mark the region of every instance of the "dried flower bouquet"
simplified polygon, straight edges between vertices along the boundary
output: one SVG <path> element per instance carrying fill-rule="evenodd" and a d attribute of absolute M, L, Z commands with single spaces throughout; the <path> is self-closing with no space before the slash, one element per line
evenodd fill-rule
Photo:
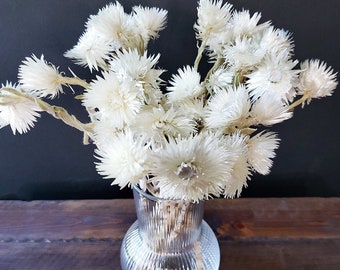
<path fill-rule="evenodd" d="M 139 185 L 158 197 L 195 202 L 215 196 L 237 197 L 253 173 L 268 174 L 279 143 L 277 135 L 266 128 L 291 118 L 295 107 L 308 105 L 312 99 L 330 96 L 337 85 L 335 72 L 320 60 L 305 60 L 298 67 L 298 61 L 294 59 L 294 45 L 290 32 L 276 28 L 269 22 L 260 23 L 261 13 L 250 14 L 247 10 L 238 11 L 233 9 L 232 5 L 218 0 L 199 0 L 197 20 L 194 25 L 198 46 L 196 62 L 178 69 L 169 82 L 164 82 L 161 77 L 164 71 L 156 66 L 161 55 L 149 55 L 147 50 L 150 40 L 155 39 L 166 24 L 167 10 L 137 6 L 128 15 L 119 2 L 108 4 L 95 15 L 91 15 L 85 25 L 85 31 L 75 46 L 64 54 L 78 64 L 88 68 L 97 76 L 89 82 L 79 78 L 70 70 L 71 76 L 67 76 L 42 56 L 27 57 L 19 68 L 18 84 L 7 82 L 0 88 L 0 127 L 10 126 L 14 134 L 27 132 L 34 124 L 41 112 L 46 112 L 84 133 L 84 143 L 95 143 L 98 162 L 95 167 L 103 177 L 114 179 L 112 183 L 121 187 Z M 75 85 L 85 90 L 76 96 L 89 114 L 89 123 L 83 123 L 61 107 L 51 105 L 49 101 Z M 207 74 L 201 74 L 199 67 L 202 60 L 207 58 L 212 67 Z"/>

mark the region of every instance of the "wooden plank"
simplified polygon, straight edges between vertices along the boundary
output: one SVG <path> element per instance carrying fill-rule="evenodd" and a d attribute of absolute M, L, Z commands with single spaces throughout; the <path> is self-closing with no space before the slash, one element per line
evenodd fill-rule
<path fill-rule="evenodd" d="M 221 254 L 221 270 L 227 269 L 248 270 L 269 269 L 278 270 L 282 269 L 297 270 L 305 269 L 312 270 L 338 270 L 340 263 L 340 240 L 336 239 L 318 240 L 314 239 L 308 240 L 272 240 L 268 239 L 264 240 L 240 240 L 220 240 Z M 77 241 L 73 241 L 35 242 L 9 242 L 0 244 L 0 269 L 13 270 L 84 270 L 121 270 L 119 257 L 120 241 L 111 240 Z"/>
<path fill-rule="evenodd" d="M 212 227 L 219 239 L 255 239 L 262 238 L 323 239 L 340 238 L 340 198 L 288 198 L 282 199 L 276 198 L 268 199 L 243 199 L 231 200 L 217 199 L 206 202 L 205 219 Z M 117 200 L 94 200 L 72 201 L 34 201 L 30 202 L 12 201 L 0 201 L 0 241 L 17 240 L 34 240 L 45 239 L 49 240 L 70 239 L 122 239 L 126 231 L 136 218 L 133 201 L 128 199 L 121 199 Z"/>

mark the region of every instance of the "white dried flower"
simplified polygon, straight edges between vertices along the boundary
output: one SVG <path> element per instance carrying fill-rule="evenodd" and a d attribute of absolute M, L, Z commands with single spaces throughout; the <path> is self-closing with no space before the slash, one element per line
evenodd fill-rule
<path fill-rule="evenodd" d="M 300 81 L 298 89 L 298 94 L 305 96 L 308 104 L 312 98 L 319 98 L 327 96 L 331 96 L 338 83 L 336 80 L 337 73 L 335 73 L 331 67 L 327 67 L 326 63 L 320 62 L 317 58 L 316 60 L 308 60 L 304 61 L 301 65 Z"/>
<path fill-rule="evenodd" d="M 275 156 L 275 150 L 278 149 L 280 140 L 277 138 L 277 134 L 270 132 L 261 132 L 248 140 L 248 161 L 254 170 L 259 173 L 265 175 L 269 173 L 272 166 L 273 161 L 272 160 Z"/>
<path fill-rule="evenodd" d="M 236 125 L 244 120 L 248 116 L 251 104 L 248 96 L 248 92 L 244 85 L 240 85 L 238 88 L 230 87 L 226 90 L 221 90 L 215 93 L 209 101 L 207 105 L 206 115 L 205 120 L 208 128 L 220 128 L 224 129 L 231 125 Z"/>
<path fill-rule="evenodd" d="M 225 151 L 221 141 L 221 137 L 216 136 L 213 134 L 200 133 L 199 135 L 186 138 L 170 138 L 166 145 L 152 156 L 152 164 L 151 171 L 154 176 L 151 181 L 157 185 L 161 192 L 161 196 L 170 199 L 178 199 L 194 201 L 198 201 L 203 199 L 207 199 L 210 195 L 219 195 L 226 180 L 230 174 L 231 166 L 231 162 L 233 159 L 232 153 Z"/>
<path fill-rule="evenodd" d="M 133 121 L 140 110 L 143 104 L 139 89 L 133 81 L 126 80 L 124 83 L 120 83 L 115 73 L 111 72 L 104 72 L 103 77 L 97 76 L 96 80 L 94 80 L 84 94 L 83 101 L 84 106 L 94 111 L 94 116 L 99 120 L 107 120 L 112 121 L 113 125 L 118 128 L 123 128 L 125 124 Z"/>
<path fill-rule="evenodd" d="M 38 106 L 33 100 L 16 95 L 14 93 L 5 90 L 0 90 L 0 129 L 8 125 L 10 126 L 14 135 L 18 132 L 19 134 L 25 133 L 32 127 L 33 127 L 37 117 L 41 117 L 39 113 L 41 110 Z M 3 88 L 10 88 L 15 89 L 19 92 L 20 91 L 17 86 L 7 82 L 6 85 L 2 85 Z"/>
<path fill-rule="evenodd" d="M 131 125 L 131 129 L 136 132 L 145 136 L 152 144 L 154 149 L 162 146 L 165 141 L 167 137 L 175 137 L 179 136 L 186 137 L 193 133 L 195 130 L 195 122 L 182 112 L 171 107 L 167 111 L 161 106 L 157 107 L 150 107 L 152 108 L 144 107 L 143 111 L 138 114 L 135 119 L 135 122 Z"/>
<path fill-rule="evenodd" d="M 123 48 L 136 47 L 139 45 L 139 40 L 136 41 L 135 31 L 134 27 L 133 22 L 130 16 L 124 12 L 124 7 L 118 2 L 107 4 L 103 9 L 102 7 L 96 15 L 91 15 L 86 25 L 88 29 L 89 28 L 95 29 L 96 32 L 106 40 L 111 40 L 119 44 L 119 46 Z"/>
<path fill-rule="evenodd" d="M 161 54 L 156 55 L 148 56 L 146 51 L 143 55 L 140 55 L 136 49 L 132 50 L 124 50 L 121 52 L 117 52 L 116 56 L 114 56 L 110 62 L 110 69 L 115 72 L 119 80 L 122 81 L 129 79 L 131 79 L 142 84 L 149 84 L 156 87 L 160 79 L 159 77 L 163 71 L 159 70 L 155 70 L 154 67 L 157 63 Z"/>
<path fill-rule="evenodd" d="M 228 87 L 232 85 L 234 76 L 236 71 L 231 68 L 229 68 L 221 67 L 215 71 L 210 75 L 208 80 L 205 85 L 207 89 L 211 92 L 216 92 L 223 89 L 227 89 Z"/>
<path fill-rule="evenodd" d="M 118 43 L 106 39 L 102 36 L 97 33 L 94 28 L 88 28 L 79 39 L 78 43 L 71 49 L 65 52 L 64 56 L 75 60 L 76 64 L 83 66 L 87 66 L 92 72 L 92 69 L 97 70 L 100 68 L 103 69 L 107 69 L 108 63 L 112 52 L 120 48 Z"/>
<path fill-rule="evenodd" d="M 26 57 L 25 59 L 19 67 L 19 72 L 18 77 L 22 88 L 27 92 L 35 96 L 40 97 L 47 97 L 52 98 L 56 97 L 59 93 L 63 93 L 62 84 L 62 75 L 59 73 L 58 68 L 53 65 L 46 62 L 42 54 L 39 60 L 33 53 L 32 57 Z"/>
<path fill-rule="evenodd" d="M 171 80 L 169 83 L 172 85 L 167 87 L 167 91 L 170 91 L 167 95 L 168 99 L 171 103 L 179 102 L 183 102 L 184 100 L 189 99 L 195 98 L 201 95 L 204 89 L 200 81 L 201 77 L 199 73 L 192 67 L 187 66 L 182 69 L 178 69 L 178 74 L 173 75 Z"/>
<path fill-rule="evenodd" d="M 143 138 L 135 136 L 128 130 L 121 132 L 111 137 L 109 142 L 108 142 L 100 148 L 96 150 L 97 157 L 100 161 L 96 166 L 98 172 L 106 178 L 114 179 L 111 185 L 119 185 L 121 188 L 137 184 L 142 179 L 146 178 L 148 171 L 148 165 L 149 149 L 148 145 L 145 145 Z"/>
<path fill-rule="evenodd" d="M 228 152 L 232 153 L 234 159 L 233 160 L 232 169 L 230 175 L 226 180 L 223 193 L 225 197 L 230 198 L 239 197 L 242 191 L 243 187 L 247 187 L 247 180 L 249 180 L 251 175 L 250 166 L 247 161 L 247 154 L 246 141 L 247 137 L 239 132 L 236 132 L 232 134 L 224 137 L 224 143 L 223 141 L 225 147 Z"/>
<path fill-rule="evenodd" d="M 251 115 L 252 123 L 256 125 L 261 124 L 266 126 L 270 126 L 284 121 L 292 117 L 293 113 L 289 111 L 289 107 L 284 103 L 282 101 L 277 95 L 273 94 L 265 94 L 256 100 L 252 107 L 251 111 Z"/>
<path fill-rule="evenodd" d="M 287 51 L 289 56 L 293 53 L 294 45 L 292 40 L 291 35 L 289 32 L 282 29 L 276 29 L 272 26 L 271 26 L 263 30 L 261 34 L 259 45 L 267 54 L 273 53 L 277 55 L 282 51 Z"/>
<path fill-rule="evenodd" d="M 261 18 L 261 14 L 257 12 L 252 15 L 254 16 L 250 16 L 249 10 L 244 10 L 240 11 L 234 11 L 228 25 L 228 30 L 232 31 L 233 39 L 245 37 L 250 37 L 263 30 L 268 27 L 269 27 L 270 23 L 268 22 L 258 25 L 259 22 Z"/>
<path fill-rule="evenodd" d="M 150 39 L 157 38 L 158 36 L 158 32 L 164 29 L 166 24 L 167 15 L 167 11 L 163 9 L 138 6 L 134 6 L 133 9 L 133 19 L 140 35 L 143 37 L 144 44 L 144 48 L 146 47 Z"/>
<path fill-rule="evenodd" d="M 216 35 L 222 33 L 226 28 L 228 22 L 231 16 L 230 12 L 232 8 L 232 5 L 228 3 L 223 4 L 223 1 L 219 0 L 201 0 L 198 7 L 197 12 L 198 17 L 197 21 L 194 26 L 197 33 L 197 38 L 203 40 L 208 39 L 212 35 Z"/>
<path fill-rule="evenodd" d="M 295 87 L 297 86 L 297 80 L 299 71 L 293 69 L 296 65 L 298 61 L 293 61 L 289 59 L 289 53 L 286 51 L 281 51 L 278 55 L 272 54 L 266 56 L 262 64 L 254 71 L 248 75 L 247 86 L 254 101 L 267 93 L 271 93 L 276 95 L 288 104 L 296 95 Z"/>

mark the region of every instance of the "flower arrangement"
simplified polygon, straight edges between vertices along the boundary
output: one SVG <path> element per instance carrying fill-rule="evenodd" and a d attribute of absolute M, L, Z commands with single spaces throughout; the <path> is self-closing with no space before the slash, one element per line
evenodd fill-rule
<path fill-rule="evenodd" d="M 277 134 L 266 129 L 271 126 L 291 118 L 295 107 L 309 105 L 312 99 L 330 96 L 337 86 L 336 73 L 322 61 L 314 59 L 303 61 L 298 67 L 298 61 L 294 59 L 294 46 L 291 34 L 285 30 L 276 28 L 269 22 L 260 23 L 261 13 L 250 14 L 248 10 L 236 11 L 231 4 L 218 0 L 200 0 L 197 9 L 197 20 L 194 25 L 198 46 L 196 61 L 190 65 L 180 67 L 167 83 L 160 78 L 165 71 L 156 66 L 161 55 L 148 55 L 148 43 L 157 37 L 166 24 L 167 10 L 137 6 L 128 15 L 119 2 L 109 4 L 90 17 L 85 25 L 85 31 L 75 46 L 66 52 L 65 56 L 90 69 L 95 75 L 91 82 L 81 79 L 69 69 L 70 77 L 45 60 L 44 55 L 28 57 L 20 64 L 17 84 L 7 82 L 0 88 L 0 127 L 10 126 L 14 134 L 28 132 L 42 112 L 46 112 L 84 133 L 84 143 L 96 144 L 97 170 L 103 177 L 113 179 L 112 183 L 121 187 L 138 185 L 158 197 L 195 202 L 215 196 L 238 197 L 253 173 L 269 174 L 279 141 Z M 73 86 L 80 86 L 85 90 L 76 96 L 89 114 L 89 122 L 84 124 L 62 107 L 52 106 L 49 102 Z M 200 63 L 207 60 L 212 66 L 205 75 L 200 70 Z"/>

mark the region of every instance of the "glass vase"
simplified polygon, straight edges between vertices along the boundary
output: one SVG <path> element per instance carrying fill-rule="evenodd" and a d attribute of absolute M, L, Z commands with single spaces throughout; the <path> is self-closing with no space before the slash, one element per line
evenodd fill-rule
<path fill-rule="evenodd" d="M 134 186 L 134 198 L 137 215 L 137 220 L 128 230 L 123 240 L 121 248 L 121 265 L 123 270 L 156 270 L 160 269 L 175 270 L 197 270 L 205 269 L 214 270 L 219 268 L 220 258 L 220 249 L 215 235 L 207 223 L 203 220 L 204 202 L 194 203 L 177 200 L 164 200 L 143 192 L 140 188 Z"/>

